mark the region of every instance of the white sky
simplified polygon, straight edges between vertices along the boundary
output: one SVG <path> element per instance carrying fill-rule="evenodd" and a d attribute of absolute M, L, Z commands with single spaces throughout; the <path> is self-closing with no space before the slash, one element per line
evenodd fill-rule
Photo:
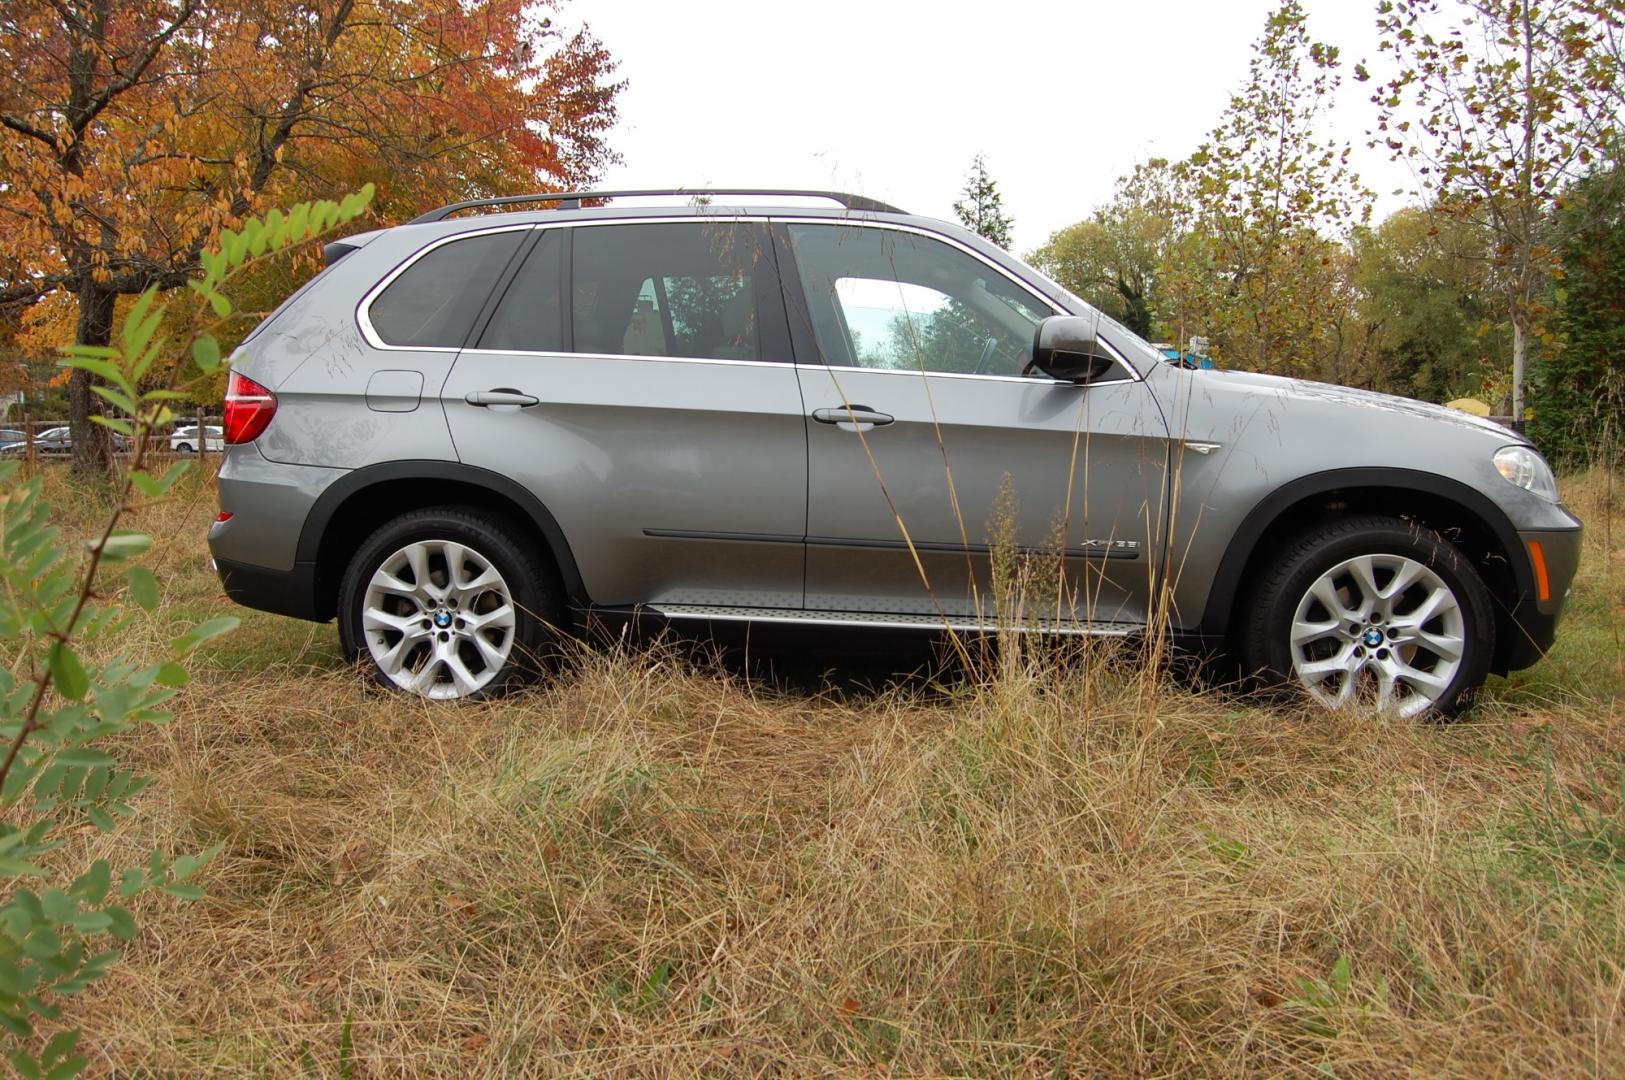
<path fill-rule="evenodd" d="M 1110 198 L 1113 182 L 1149 156 L 1184 157 L 1216 125 L 1224 106 L 1245 80 L 1250 48 L 1275 0 L 996 0 L 972 4 L 954 0 L 573 0 L 559 14 L 565 26 L 586 22 L 622 65 L 621 121 L 610 140 L 625 162 L 606 171 L 604 187 L 737 185 L 848 190 L 891 202 L 909 211 L 950 219 L 975 153 L 982 152 L 1014 223 L 1014 251 L 1024 253 Z M 1405 204 L 1391 190 L 1414 187 L 1408 169 L 1363 146 L 1374 118 L 1369 86 L 1352 80 L 1352 64 L 1364 58 L 1376 78 L 1386 69 L 1376 46 L 1374 0 L 1305 0 L 1311 36 L 1342 48 L 1344 91 L 1331 117 L 1331 133 L 1354 144 L 1356 168 L 1379 196 L 1379 215 Z"/>

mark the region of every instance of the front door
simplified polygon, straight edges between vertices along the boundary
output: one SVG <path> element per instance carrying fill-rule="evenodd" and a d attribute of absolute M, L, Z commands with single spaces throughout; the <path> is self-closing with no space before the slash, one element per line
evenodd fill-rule
<path fill-rule="evenodd" d="M 1136 624 L 1145 621 L 1152 589 L 1164 493 L 1166 426 L 1143 381 L 1120 359 L 1102 380 L 1085 387 L 1024 373 L 1037 324 L 1057 309 L 966 248 L 914 231 L 866 225 L 807 224 L 781 226 L 805 303 L 790 305 L 792 322 L 803 321 L 823 363 L 800 365 L 809 455 L 807 606 L 810 610 L 985 617 L 995 613 L 994 574 L 1022 594 L 1003 610 L 1044 623 Z"/>
<path fill-rule="evenodd" d="M 441 395 L 460 460 L 512 477 L 530 489 L 558 519 L 593 603 L 799 608 L 802 604 L 806 461 L 803 405 L 790 351 L 768 229 L 760 222 L 696 219 L 677 222 L 584 224 L 544 229 L 472 346 L 459 355 Z"/>

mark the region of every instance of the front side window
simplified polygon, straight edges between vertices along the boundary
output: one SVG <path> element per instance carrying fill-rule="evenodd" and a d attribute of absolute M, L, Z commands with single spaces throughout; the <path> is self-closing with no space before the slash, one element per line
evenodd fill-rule
<path fill-rule="evenodd" d="M 761 359 L 757 294 L 763 284 L 774 282 L 765 227 L 751 223 L 693 222 L 580 227 L 575 230 L 571 300 L 574 348 L 577 353 L 750 360 Z"/>
<path fill-rule="evenodd" d="M 791 225 L 788 230 L 801 279 L 813 332 L 826 363 L 875 369 L 1011 376 L 1025 373 L 1037 325 L 1055 309 L 979 260 L 943 242 L 911 233 L 856 225 Z"/>
<path fill-rule="evenodd" d="M 391 346 L 461 349 L 491 291 L 525 234 L 521 229 L 461 238 L 430 250 L 401 273 L 372 301 L 367 314 L 378 339 Z"/>

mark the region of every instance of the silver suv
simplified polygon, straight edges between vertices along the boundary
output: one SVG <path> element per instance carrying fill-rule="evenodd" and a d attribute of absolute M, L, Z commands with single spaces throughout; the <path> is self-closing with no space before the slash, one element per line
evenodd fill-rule
<path fill-rule="evenodd" d="M 1403 715 L 1459 711 L 1489 674 L 1531 665 L 1551 643 L 1580 551 L 1580 523 L 1560 505 L 1550 468 L 1522 438 L 1482 419 L 1410 400 L 1258 374 L 1183 368 L 1045 277 L 965 229 L 834 192 L 555 193 L 462 203 L 328 245 L 328 267 L 259 326 L 234 356 L 225 406 L 221 512 L 208 537 L 227 593 L 242 604 L 309 620 L 338 619 L 344 649 L 385 684 L 438 699 L 495 695 L 532 676 L 551 642 L 590 615 L 976 631 L 993 618 L 993 564 L 1002 549 L 1046 553 L 1055 571 L 1031 589 L 1016 627 L 1056 633 L 1132 635 L 1163 616 L 1177 639 L 1337 706 L 1364 699 Z M 623 195 L 685 195 L 682 205 L 608 205 Z"/>

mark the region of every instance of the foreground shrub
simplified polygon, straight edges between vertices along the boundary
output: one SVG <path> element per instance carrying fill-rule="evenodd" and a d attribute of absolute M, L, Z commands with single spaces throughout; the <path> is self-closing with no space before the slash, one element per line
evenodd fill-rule
<path fill-rule="evenodd" d="M 60 1001 L 103 977 L 138 930 L 127 901 L 154 889 L 186 903 L 204 895 L 190 880 L 220 848 L 173 857 L 155 848 L 142 862 L 115 871 L 106 858 L 69 866 L 56 854 L 65 836 L 86 828 L 111 833 L 135 812 L 131 803 L 149 781 L 122 766 L 114 751 L 121 735 L 169 720 L 163 704 L 189 679 L 184 661 L 204 643 L 236 627 L 233 616 L 207 620 L 174 637 L 157 656 L 135 656 L 114 646 L 109 657 L 94 660 L 85 646 L 120 641 L 142 609 L 156 608 L 160 583 L 140 558 L 151 547 L 151 537 L 120 526 L 145 503 L 165 499 L 188 466 L 178 462 L 160 475 L 148 468 L 149 435 L 170 422 L 176 383 L 191 368 L 206 376 L 221 367 L 220 347 L 207 326 L 188 324 L 192 364 L 169 363 L 169 378 L 150 388 L 168 353 L 161 331 L 168 310 L 153 287 L 139 298 L 126 318 L 117 348 L 73 347 L 64 363 L 101 379 L 94 389 L 114 410 L 97 421 L 131 439 L 135 448 L 129 467 L 114 481 L 111 507 L 96 535 L 81 547 L 66 543 L 37 476 L 20 482 L 15 461 L 0 466 L 0 633 L 9 644 L 10 667 L 0 671 L 0 972 L 0 1025 L 14 1044 L 9 1061 L 23 1077 L 67 1078 L 88 1064 L 77 1052 L 79 1033 L 70 1028 L 40 1042 L 35 1025 L 59 1018 Z M 190 284 L 217 321 L 233 313 L 220 288 L 242 267 L 359 215 L 371 197 L 371 186 L 339 203 L 321 202 L 275 212 L 222 235 L 220 250 L 203 254 L 203 273 Z"/>

